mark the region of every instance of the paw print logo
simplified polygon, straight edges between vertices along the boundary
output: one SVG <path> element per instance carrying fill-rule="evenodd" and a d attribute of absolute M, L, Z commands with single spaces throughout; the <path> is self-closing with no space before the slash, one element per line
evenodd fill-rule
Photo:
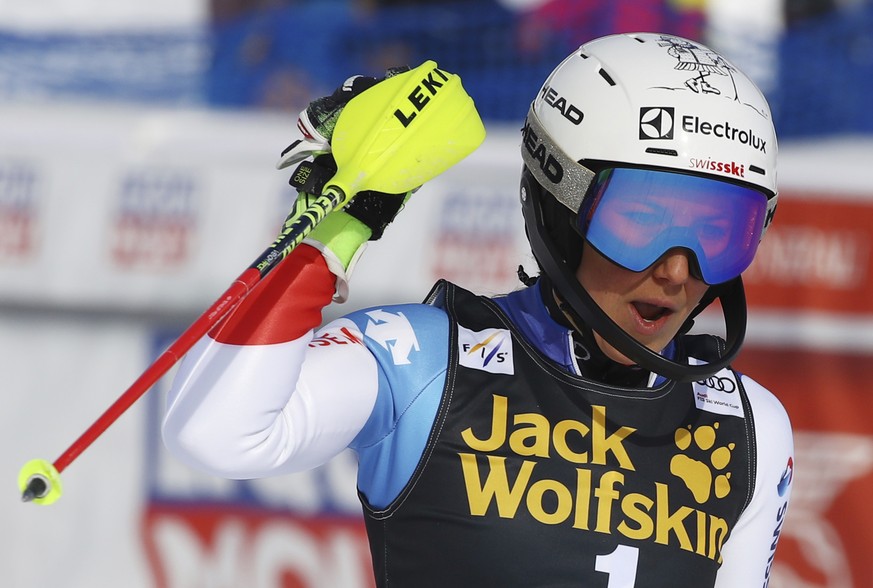
<path fill-rule="evenodd" d="M 682 452 L 673 457 L 670 464 L 671 473 L 681 479 L 699 504 L 707 502 L 712 495 L 720 499 L 729 495 L 731 473 L 723 471 L 730 463 L 735 443 L 730 443 L 724 446 L 717 446 L 717 436 L 718 422 L 711 426 L 705 425 L 693 429 L 691 425 L 676 430 L 674 439 L 676 447 Z"/>

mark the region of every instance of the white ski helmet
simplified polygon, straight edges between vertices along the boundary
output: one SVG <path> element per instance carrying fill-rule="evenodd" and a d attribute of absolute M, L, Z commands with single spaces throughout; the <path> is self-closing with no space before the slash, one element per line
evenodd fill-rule
<path fill-rule="evenodd" d="M 772 220 L 777 202 L 776 166 L 777 142 L 768 103 L 754 83 L 720 54 L 699 43 L 671 35 L 650 33 L 611 35 L 586 43 L 560 63 L 546 80 L 528 112 L 523 131 L 521 150 L 524 164 L 521 193 L 527 233 L 538 264 L 574 312 L 618 350 L 642 366 L 675 380 L 703 379 L 727 365 L 737 353 L 745 333 L 746 309 L 740 273 L 750 264 L 757 245 Z M 718 206 L 734 207 L 735 193 L 755 199 L 756 225 L 745 231 L 744 256 L 722 271 L 708 268 L 703 247 L 686 240 L 674 243 L 637 266 L 618 260 L 592 242 L 593 246 L 617 263 L 639 272 L 672 247 L 688 247 L 697 275 L 712 285 L 707 296 L 682 330 L 689 329 L 694 316 L 718 297 L 724 308 L 729 350 L 718 363 L 701 366 L 681 365 L 665 358 L 638 343 L 606 316 L 575 279 L 584 239 L 589 238 L 587 226 L 582 219 L 591 214 L 599 197 L 598 174 L 615 169 L 644 170 L 683 182 L 701 182 L 721 199 Z"/>

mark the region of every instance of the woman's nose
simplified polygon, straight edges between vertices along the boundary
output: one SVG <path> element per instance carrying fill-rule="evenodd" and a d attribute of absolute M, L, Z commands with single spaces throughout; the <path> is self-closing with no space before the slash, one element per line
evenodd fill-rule
<path fill-rule="evenodd" d="M 656 262 L 653 273 L 655 278 L 666 281 L 670 283 L 681 284 L 686 282 L 691 276 L 691 266 L 692 262 L 689 256 L 692 255 L 687 249 L 676 248 L 670 250 L 666 253 Z"/>

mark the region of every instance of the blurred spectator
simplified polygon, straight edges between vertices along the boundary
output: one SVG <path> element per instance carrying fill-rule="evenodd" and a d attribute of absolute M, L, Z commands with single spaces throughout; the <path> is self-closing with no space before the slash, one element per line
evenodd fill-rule
<path fill-rule="evenodd" d="M 464 0 L 212 0 L 213 59 L 210 72 L 209 100 L 214 106 L 266 108 L 298 112 L 305 104 L 304 97 L 323 95 L 340 83 L 351 71 L 378 77 L 389 67 L 419 64 L 428 58 L 461 75 L 484 119 L 517 119 L 523 116 L 530 100 L 514 88 L 541 81 L 556 60 L 589 39 L 619 31 L 657 30 L 695 39 L 700 37 L 703 24 L 701 0 Z"/>
<path fill-rule="evenodd" d="M 295 0 L 209 0 L 209 13 L 214 24 L 228 22 L 250 13 L 266 10 L 272 8 L 278 8 L 295 4 Z"/>
<path fill-rule="evenodd" d="M 813 18 L 820 17 L 832 11 L 836 8 L 836 4 L 834 0 L 784 0 L 783 8 L 785 24 L 788 28 L 793 25 Z"/>
<path fill-rule="evenodd" d="M 279 111 L 285 111 L 295 115 L 307 107 L 312 98 L 314 89 L 319 86 L 313 82 L 308 72 L 289 64 L 271 70 L 264 79 L 255 98 L 254 105 L 268 110 Z"/>
<path fill-rule="evenodd" d="M 839 3 L 830 11 L 824 3 L 811 0 L 791 7 L 792 21 L 780 43 L 779 78 L 771 92 L 771 105 L 782 137 L 810 137 L 843 133 L 852 134 L 873 132 L 873 115 L 870 108 L 870 96 L 873 92 L 873 5 L 869 2 Z"/>
<path fill-rule="evenodd" d="M 280 110 L 299 111 L 313 96 L 322 94 L 337 84 L 337 71 L 347 71 L 347 67 L 335 48 L 347 30 L 352 13 L 346 0 L 325 1 L 261 0 L 212 0 L 212 60 L 210 66 L 208 95 L 211 105 L 227 107 L 243 107 L 258 106 Z"/>
<path fill-rule="evenodd" d="M 617 0 L 609 2 L 601 0 L 549 0 L 532 8 L 523 10 L 518 33 L 518 43 L 523 53 L 531 56 L 540 57 L 545 50 L 553 50 L 555 45 L 560 45 L 563 52 L 570 50 L 593 38 L 617 32 L 656 31 L 677 35 L 691 39 L 701 40 L 704 21 L 703 0 Z"/>

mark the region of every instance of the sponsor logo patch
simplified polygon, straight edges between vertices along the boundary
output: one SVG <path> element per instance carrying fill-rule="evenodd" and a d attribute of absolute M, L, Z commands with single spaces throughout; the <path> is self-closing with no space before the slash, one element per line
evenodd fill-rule
<path fill-rule="evenodd" d="M 500 329 L 486 329 L 482 331 L 473 331 L 459 326 L 458 340 L 459 352 L 459 363 L 466 367 L 492 373 L 514 375 L 514 368 L 511 334 L 508 330 Z"/>
<path fill-rule="evenodd" d="M 697 409 L 712 413 L 744 418 L 744 410 L 738 391 L 738 387 L 734 375 L 728 370 L 724 370 L 706 379 L 692 383 Z"/>
<path fill-rule="evenodd" d="M 690 158 L 689 167 L 693 169 L 718 172 L 735 176 L 741 178 L 745 178 L 745 173 L 746 169 L 744 164 L 739 164 L 733 161 L 729 162 L 725 161 L 717 161 L 710 158 Z"/>
<path fill-rule="evenodd" d="M 673 107 L 642 107 L 640 111 L 639 140 L 645 140 L 662 139 L 666 140 L 673 139 L 674 131 L 675 111 Z"/>
<path fill-rule="evenodd" d="M 578 126 L 582 121 L 584 117 L 584 113 L 580 109 L 570 102 L 564 97 L 559 94 L 557 90 L 547 85 L 541 90 L 541 95 L 544 102 L 561 113 L 563 117 L 573 124 Z"/>
<path fill-rule="evenodd" d="M 719 120 L 715 122 L 708 121 L 698 116 L 688 115 L 682 117 L 682 128 L 686 133 L 717 137 L 717 138 L 739 143 L 750 147 L 766 154 L 767 141 L 756 135 L 752 128 L 737 128 L 728 121 Z"/>

